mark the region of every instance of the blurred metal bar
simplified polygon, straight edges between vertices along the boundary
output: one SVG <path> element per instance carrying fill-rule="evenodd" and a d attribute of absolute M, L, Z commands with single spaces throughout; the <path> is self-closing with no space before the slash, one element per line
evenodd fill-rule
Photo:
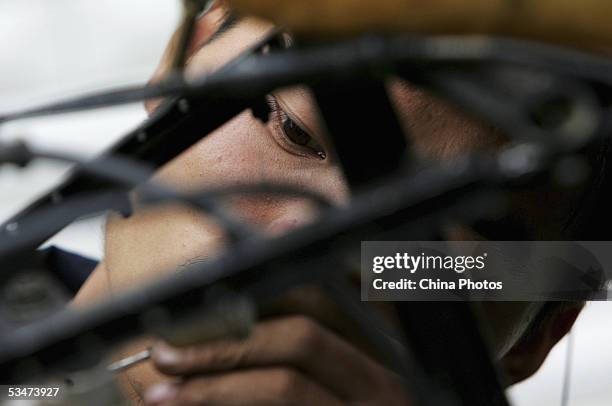
<path fill-rule="evenodd" d="M 313 282 L 320 278 L 328 278 L 335 269 L 326 267 L 327 248 L 337 239 L 351 237 L 351 242 L 365 239 L 374 231 L 379 231 L 373 222 L 385 219 L 390 224 L 404 224 L 422 216 L 428 207 L 436 212 L 441 206 L 433 203 L 438 201 L 453 205 L 460 196 L 473 196 L 476 191 L 493 186 L 492 180 L 499 178 L 495 164 L 485 157 L 468 164 L 464 161 L 420 173 L 416 178 L 401 176 L 375 188 L 365 195 L 356 197 L 349 209 L 336 208 L 328 210 L 320 221 L 276 239 L 259 239 L 236 246 L 229 253 L 209 262 L 194 264 L 186 271 L 132 293 L 116 297 L 87 311 L 68 311 L 22 328 L 0 338 L 0 381 L 5 382 L 21 381 L 47 371 L 52 371 L 83 359 L 90 359 L 93 353 L 102 354 L 107 347 L 151 330 L 145 322 L 147 312 L 154 310 L 167 312 L 170 319 L 187 317 L 186 309 L 200 309 L 207 304 L 220 283 L 249 296 L 255 301 L 265 300 L 297 284 Z M 28 369 L 32 361 L 43 368 Z M 101 348 L 91 351 L 91 341 Z M 420 207 L 415 214 L 414 207 Z"/>
<path fill-rule="evenodd" d="M 335 151 L 344 169 L 345 176 L 352 187 L 376 181 L 398 170 L 408 155 L 408 143 L 388 95 L 383 81 L 375 81 L 364 75 L 346 78 L 332 82 L 323 82 L 313 87 L 316 99 L 326 127 L 331 137 Z"/>
<path fill-rule="evenodd" d="M 103 155 L 117 155 L 145 162 L 152 168 L 159 168 L 249 107 L 256 111 L 267 110 L 264 97 L 243 98 L 219 97 L 204 95 L 193 95 L 180 98 L 172 98 L 162 103 L 146 121 L 123 137 L 120 141 L 106 151 Z M 96 191 L 114 186 L 89 176 L 77 167 L 71 173 L 62 183 L 27 206 L 4 223 L 0 228 L 16 222 L 44 206 L 60 204 L 66 199 L 78 194 Z M 279 30 L 271 30 L 269 34 L 223 68 L 220 73 L 234 69 L 246 59 L 257 53 L 269 43 L 278 40 Z M 43 243 L 51 234 L 38 243 Z"/>
<path fill-rule="evenodd" d="M 460 405 L 469 406 L 509 406 L 503 387 L 500 381 L 500 375 L 493 363 L 492 353 L 488 344 L 483 338 L 478 320 L 472 309 L 472 304 L 467 302 L 394 302 L 410 347 L 420 349 L 415 352 L 421 366 L 438 384 L 441 388 L 451 388 Z"/>
<path fill-rule="evenodd" d="M 468 303 L 457 302 L 449 303 L 400 302 L 393 302 L 397 315 L 402 323 L 402 332 L 408 344 L 406 348 L 412 359 L 416 358 L 431 380 L 429 390 L 438 392 L 464 406 L 509 406 L 503 388 L 499 381 L 488 350 L 488 344 L 481 335 L 479 325 Z M 383 82 L 376 83 L 353 80 L 349 77 L 335 82 L 333 86 L 317 85 L 314 89 L 317 100 L 351 189 L 360 189 L 372 182 L 394 175 L 405 162 L 407 141 L 393 112 Z M 442 218 L 432 227 L 439 227 L 442 223 Z M 411 235 L 406 235 L 401 239 L 410 239 Z M 420 393 L 419 402 L 424 397 Z"/>

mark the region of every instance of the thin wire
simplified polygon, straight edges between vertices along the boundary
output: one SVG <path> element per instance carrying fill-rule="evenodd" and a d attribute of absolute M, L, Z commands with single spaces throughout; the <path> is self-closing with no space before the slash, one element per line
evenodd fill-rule
<path fill-rule="evenodd" d="M 331 208 L 334 204 L 329 198 L 317 192 L 304 189 L 291 184 L 273 183 L 266 181 L 260 182 L 225 186 L 209 188 L 192 196 L 193 199 L 213 199 L 240 195 L 253 196 L 270 195 L 294 198 L 301 198 L 306 199 L 317 205 L 319 209 Z M 145 203 L 157 203 L 156 195 L 144 194 L 141 193 L 140 200 Z"/>
<path fill-rule="evenodd" d="M 103 212 L 109 210 L 123 211 L 130 204 L 124 192 L 110 189 L 103 192 L 88 193 L 73 197 L 60 204 L 49 206 L 31 213 L 27 218 L 18 223 L 10 223 L 0 230 L 0 261 L 4 261 L 14 255 L 19 255 L 23 250 L 32 249 L 58 231 L 65 227 L 76 219 L 86 214 Z M 0 272 L 0 281 L 5 274 L 17 271 L 11 267 L 1 267 Z"/>
<path fill-rule="evenodd" d="M 109 181 L 117 185 L 132 188 L 139 187 L 142 192 L 156 200 L 168 201 L 170 200 L 181 201 L 198 208 L 204 212 L 212 215 L 227 233 L 230 239 L 236 241 L 254 237 L 256 233 L 248 226 L 226 212 L 224 208 L 219 205 L 214 196 L 196 197 L 181 194 L 167 187 L 149 181 L 154 172 L 152 168 L 142 163 L 114 156 L 104 156 L 88 161 L 72 155 L 59 152 L 43 150 L 31 150 L 25 143 L 20 143 L 20 148 L 6 148 L 10 151 L 14 150 L 19 152 L 18 161 L 23 164 L 30 160 L 38 158 L 54 160 L 69 163 L 76 165 L 80 171 Z M 10 155 L 3 158 L 10 162 Z"/>
<path fill-rule="evenodd" d="M 561 406 L 568 406 L 569 402 L 570 389 L 571 383 L 571 373 L 573 356 L 574 346 L 574 340 L 572 331 L 570 331 L 567 337 L 567 343 L 565 364 L 562 390 L 561 399 Z"/>
<path fill-rule="evenodd" d="M 84 161 L 76 157 L 65 154 L 45 151 L 32 151 L 33 157 L 60 160 L 77 164 L 80 169 L 93 175 L 100 176 L 131 188 L 139 187 L 142 192 L 151 196 L 155 196 L 163 201 L 173 200 L 185 202 L 211 215 L 220 224 L 231 240 L 236 241 L 252 238 L 256 233 L 248 226 L 231 215 L 213 198 L 186 195 L 178 193 L 170 188 L 149 181 L 154 171 L 147 166 L 130 160 L 113 157 L 103 157 L 90 161 Z"/>
<path fill-rule="evenodd" d="M 140 102 L 147 100 L 172 96 L 186 96 L 203 94 L 208 91 L 207 86 L 208 78 L 222 77 L 232 70 L 237 68 L 248 58 L 259 51 L 283 31 L 278 28 L 273 28 L 258 42 L 229 62 L 216 72 L 212 74 L 205 74 L 197 78 L 197 83 L 187 82 L 181 72 L 173 71 L 165 78 L 157 83 L 144 85 L 130 85 L 113 89 L 95 92 L 28 109 L 0 115 L 0 125 L 8 122 L 30 118 L 63 114 Z"/>
<path fill-rule="evenodd" d="M 265 183 L 226 186 L 207 190 L 198 194 L 186 195 L 160 185 L 148 182 L 153 171 L 144 164 L 117 157 L 104 157 L 88 161 L 66 154 L 49 151 L 32 151 L 23 143 L 16 148 L 0 148 L 5 153 L 4 160 L 0 158 L 0 163 L 18 161 L 24 165 L 35 158 L 43 158 L 76 164 L 82 172 L 104 179 L 119 186 L 132 188 L 138 186 L 142 201 L 149 204 L 155 204 L 171 201 L 181 201 L 196 207 L 213 217 L 235 241 L 251 239 L 260 236 L 250 226 L 229 213 L 218 203 L 218 199 L 238 195 L 279 195 L 309 199 L 320 208 L 332 207 L 332 202 L 320 194 L 290 185 Z M 121 198 L 119 190 L 115 191 L 78 196 L 73 200 L 69 200 L 33 213 L 25 221 L 6 224 L 1 231 L 12 238 L 0 239 L 0 258 L 46 239 L 60 229 L 81 216 L 105 210 L 129 211 L 126 198 Z M 17 155 L 15 160 L 11 160 L 11 150 Z"/>
<path fill-rule="evenodd" d="M 550 70 L 554 72 L 608 84 L 612 84 L 612 63 L 609 58 L 594 55 L 586 52 L 521 40 L 492 38 L 484 42 L 480 39 L 458 36 L 428 37 L 400 36 L 386 40 L 378 38 L 372 43 L 366 38 L 320 48 L 320 52 L 293 52 L 291 56 L 283 55 L 283 63 L 269 58 L 261 59 L 244 70 L 231 75 L 221 71 L 214 74 L 202 76 L 187 84 L 181 74 L 172 75 L 159 83 L 144 86 L 134 85 L 90 94 L 30 109 L 0 115 L 0 124 L 16 120 L 47 115 L 53 115 L 118 105 L 174 95 L 204 94 L 210 91 L 217 92 L 234 90 L 223 87 L 239 79 L 243 82 L 263 82 L 271 88 L 287 85 L 287 77 L 292 77 L 295 83 L 308 72 L 302 66 L 312 68 L 312 58 L 320 58 L 315 70 L 318 74 L 331 73 L 357 65 L 396 62 L 400 64 L 444 64 L 462 62 L 490 63 L 495 62 L 516 64 Z M 379 51 L 365 54 L 354 50 L 366 49 L 366 45 Z M 280 78 L 273 81 L 270 76 Z"/>

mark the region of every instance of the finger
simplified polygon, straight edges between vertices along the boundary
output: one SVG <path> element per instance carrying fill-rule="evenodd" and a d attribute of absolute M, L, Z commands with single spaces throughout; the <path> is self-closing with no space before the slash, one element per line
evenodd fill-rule
<path fill-rule="evenodd" d="M 227 341 L 199 346 L 195 346 L 180 350 L 166 345 L 159 345 L 153 348 L 152 359 L 161 372 L 172 375 L 186 375 L 226 371 L 241 368 L 276 366 L 287 366 L 300 370 L 327 387 L 343 398 L 357 399 L 368 395 L 367 390 L 373 384 L 382 384 L 388 380 L 390 373 L 374 361 L 341 338 L 312 320 L 304 317 L 296 316 L 263 322 L 257 325 L 249 338 L 243 341 Z"/>
<path fill-rule="evenodd" d="M 293 405 L 299 406 L 304 405 L 339 406 L 343 403 L 322 387 L 295 370 L 278 368 L 271 369 L 261 369 L 232 372 L 216 376 L 192 378 L 182 383 L 164 383 L 150 389 L 145 397 L 145 404 L 151 406 L 181 406 L 212 405 L 227 406 L 252 405 L 256 406 Z"/>

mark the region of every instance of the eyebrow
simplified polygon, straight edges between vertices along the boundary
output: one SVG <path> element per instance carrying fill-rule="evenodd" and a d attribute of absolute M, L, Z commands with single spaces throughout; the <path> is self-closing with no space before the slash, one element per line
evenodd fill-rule
<path fill-rule="evenodd" d="M 193 53 L 200 51 L 201 49 L 215 41 L 225 33 L 235 27 L 239 23 L 241 19 L 236 15 L 228 12 L 224 20 L 220 26 L 212 35 L 212 36 L 202 43 Z"/>

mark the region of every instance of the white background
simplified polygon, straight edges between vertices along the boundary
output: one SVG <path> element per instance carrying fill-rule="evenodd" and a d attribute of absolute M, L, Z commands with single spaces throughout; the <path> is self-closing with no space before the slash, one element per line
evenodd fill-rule
<path fill-rule="evenodd" d="M 98 0 L 94 2 L 82 0 L 0 0 L 0 113 L 91 90 L 129 83 L 144 83 L 150 75 L 179 17 L 178 2 L 173 0 Z M 26 138 L 35 145 L 73 152 L 90 157 L 109 145 L 144 118 L 144 112 L 140 104 L 124 107 L 71 115 L 60 118 L 21 121 L 0 127 L 0 139 Z M 612 365 L 612 328 L 609 322 L 612 305 L 607 303 L 591 303 L 581 316 L 574 331 L 574 354 L 571 378 L 570 405 L 595 406 L 608 405 L 612 396 L 610 369 Z M 41 161 L 25 170 L 0 168 L 0 221 L 6 219 L 33 198 L 56 183 L 68 167 Z M 508 392 L 516 405 L 559 405 L 567 346 L 567 339 L 557 346 L 540 372 L 532 379 L 512 389 Z M 74 225 L 53 239 L 54 243 L 90 256 L 100 257 L 103 219 L 97 218 Z"/>

